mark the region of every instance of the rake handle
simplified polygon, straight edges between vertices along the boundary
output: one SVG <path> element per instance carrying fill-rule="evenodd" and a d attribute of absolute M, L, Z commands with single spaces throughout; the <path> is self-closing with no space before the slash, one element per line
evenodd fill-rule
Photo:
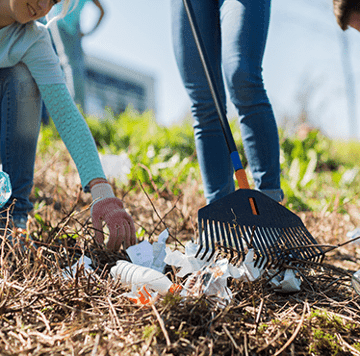
<path fill-rule="evenodd" d="M 237 181 L 240 189 L 250 189 L 246 174 L 241 162 L 239 154 L 226 116 L 226 112 L 221 100 L 218 88 L 216 84 L 215 77 L 210 64 L 206 50 L 201 37 L 200 30 L 197 24 L 192 6 L 190 0 L 183 0 L 183 2 L 189 21 L 194 38 L 206 76 L 213 99 L 217 110 L 227 146 L 229 150 Z"/>

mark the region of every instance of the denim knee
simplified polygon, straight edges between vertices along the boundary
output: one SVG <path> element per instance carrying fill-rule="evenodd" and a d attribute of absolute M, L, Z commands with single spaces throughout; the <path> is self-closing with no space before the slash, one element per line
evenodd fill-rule
<path fill-rule="evenodd" d="M 13 67 L 0 69 L 0 111 L 1 157 L 3 169 L 9 174 L 13 190 L 11 198 L 5 206 L 6 209 L 15 198 L 16 201 L 13 212 L 13 217 L 19 219 L 26 219 L 27 215 L 32 209 L 33 206 L 29 199 L 29 197 L 33 184 L 33 178 L 37 141 L 40 129 L 41 115 L 41 98 L 39 90 L 35 81 L 27 67 L 24 64 L 20 63 Z"/>
<path fill-rule="evenodd" d="M 256 72 L 239 68 L 230 75 L 228 76 L 230 99 L 241 114 L 247 114 L 249 110 L 251 111 L 255 106 L 262 111 L 271 110 L 271 106 L 266 92 L 264 87 L 262 75 Z"/>

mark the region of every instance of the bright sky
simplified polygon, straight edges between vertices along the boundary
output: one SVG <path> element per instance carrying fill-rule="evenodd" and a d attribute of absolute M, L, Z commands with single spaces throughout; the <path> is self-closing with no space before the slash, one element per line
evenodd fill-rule
<path fill-rule="evenodd" d="M 270 29 L 264 61 L 264 80 L 278 123 L 282 125 L 284 116 L 297 117 L 302 102 L 310 112 L 310 119 L 314 125 L 333 137 L 347 138 L 351 134 L 360 138 L 360 123 L 356 125 L 350 123 L 341 53 L 341 39 L 342 31 L 338 28 L 332 10 L 332 0 L 299 0 L 295 1 L 281 0 L 273 0 Z M 170 124 L 184 117 L 190 111 L 190 102 L 186 94 L 179 76 L 172 51 L 170 12 L 170 0 L 137 0 L 127 1 L 101 0 L 106 12 L 106 17 L 97 32 L 83 41 L 84 49 L 87 53 L 153 76 L 156 80 L 156 116 L 159 123 Z M 356 96 L 360 99 L 360 36 L 355 30 L 349 30 L 345 32 L 349 44 L 350 62 L 346 63 L 346 68 L 352 70 L 356 83 Z M 83 12 L 82 21 L 84 29 L 89 28 L 94 21 L 94 7 L 90 3 Z M 357 117 L 360 121 L 360 100 L 357 100 Z M 230 104 L 229 117 L 235 117 L 235 112 Z"/>

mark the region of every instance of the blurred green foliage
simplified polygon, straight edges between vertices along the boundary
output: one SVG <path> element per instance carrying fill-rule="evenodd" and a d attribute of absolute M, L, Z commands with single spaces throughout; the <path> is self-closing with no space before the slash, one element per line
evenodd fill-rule
<path fill-rule="evenodd" d="M 153 190 L 171 189 L 174 194 L 178 194 L 182 183 L 191 184 L 191 179 L 201 183 L 200 172 L 197 161 L 191 120 L 166 127 L 158 124 L 150 111 L 140 114 L 130 109 L 115 117 L 109 109 L 106 113 L 106 117 L 102 119 L 87 116 L 86 119 L 101 154 L 118 154 L 125 152 L 131 160 L 132 166 L 129 178 L 132 183 L 139 180 Z M 337 141 L 329 139 L 316 129 L 310 129 L 300 134 L 288 137 L 280 130 L 281 172 L 281 182 L 285 195 L 285 204 L 290 208 L 296 211 L 303 210 L 329 210 L 336 209 L 341 210 L 345 203 L 350 201 L 357 203 L 360 184 L 358 162 L 360 158 L 360 142 Z M 53 123 L 42 128 L 38 151 L 45 151 L 53 140 L 60 139 Z M 230 124 L 244 167 L 247 166 L 237 121 L 231 119 Z"/>

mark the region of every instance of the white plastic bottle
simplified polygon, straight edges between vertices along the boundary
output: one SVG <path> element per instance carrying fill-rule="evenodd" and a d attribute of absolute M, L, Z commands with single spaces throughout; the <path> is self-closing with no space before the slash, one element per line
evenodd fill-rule
<path fill-rule="evenodd" d="M 0 171 L 0 208 L 4 206 L 9 199 L 12 193 L 12 189 L 9 175 L 6 172 Z"/>
<path fill-rule="evenodd" d="M 169 278 L 164 275 L 164 274 L 153 269 L 152 268 L 136 265 L 127 261 L 121 260 L 117 262 L 116 266 L 112 267 L 110 272 L 113 278 L 119 279 L 121 283 L 125 285 L 130 287 L 134 286 L 139 289 L 140 287 L 146 286 L 158 292 L 163 295 L 167 294 L 169 292 L 173 293 L 177 290 L 181 288 L 180 286 L 171 282 Z"/>

